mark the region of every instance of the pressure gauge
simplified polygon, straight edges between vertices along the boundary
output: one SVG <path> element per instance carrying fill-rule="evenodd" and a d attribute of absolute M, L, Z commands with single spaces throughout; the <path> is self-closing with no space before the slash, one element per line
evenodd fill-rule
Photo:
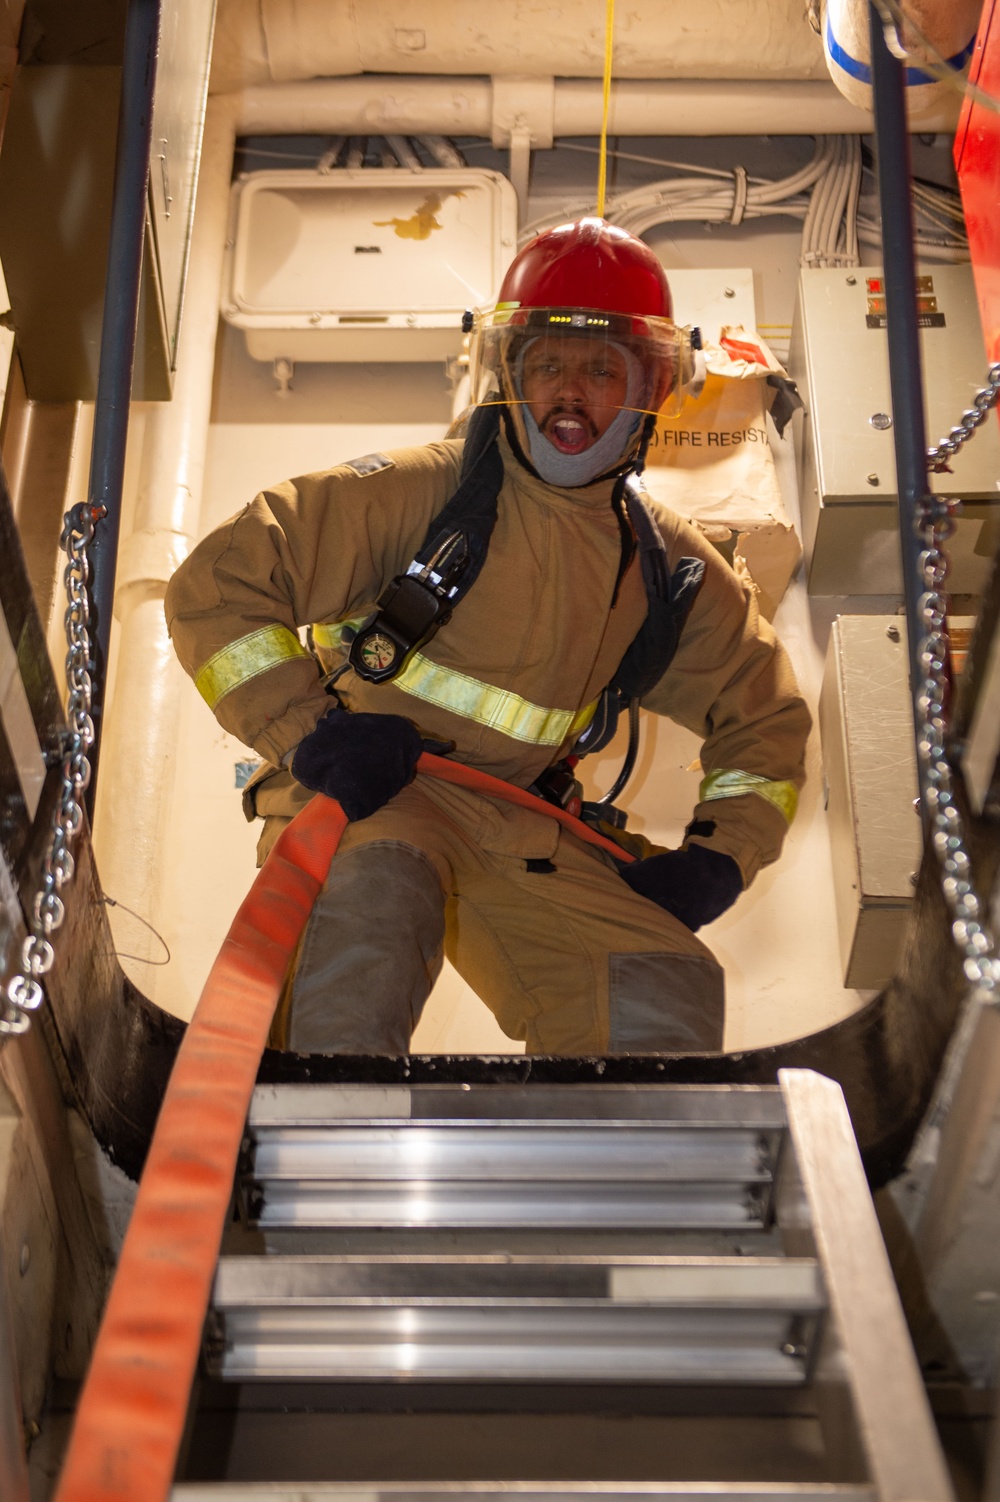
<path fill-rule="evenodd" d="M 391 638 L 382 632 L 376 631 L 363 639 L 359 645 L 361 660 L 370 671 L 380 673 L 392 666 L 397 654 L 397 645 Z"/>

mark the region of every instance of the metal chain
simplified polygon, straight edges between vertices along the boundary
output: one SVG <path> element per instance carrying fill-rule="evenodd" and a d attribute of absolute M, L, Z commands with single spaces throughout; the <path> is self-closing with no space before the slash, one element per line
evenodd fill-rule
<path fill-rule="evenodd" d="M 951 934 L 963 958 L 964 973 L 971 984 L 991 993 L 1000 989 L 1000 960 L 986 920 L 984 904 L 971 883 L 972 870 L 961 815 L 955 799 L 954 776 L 946 751 L 951 689 L 946 583 L 950 565 L 944 546 L 957 527 L 954 517 L 961 501 L 925 495 L 916 527 L 922 546 L 919 562 L 924 591 L 917 605 L 923 630 L 917 657 L 923 677 L 916 705 L 922 722 L 916 751 L 924 769 L 925 799 L 931 825 L 931 842 L 942 872 L 942 891 L 951 916 Z M 926 452 L 931 472 L 950 472 L 949 460 L 954 457 L 1000 400 L 1000 362 L 990 368 L 987 386 L 977 393 L 973 404 L 946 438 Z"/>
<path fill-rule="evenodd" d="M 972 407 L 964 412 L 958 426 L 952 428 L 948 436 L 941 439 L 938 445 L 927 450 L 929 470 L 934 473 L 950 472 L 949 460 L 955 456 L 985 419 L 988 413 L 1000 400 L 1000 362 L 990 368 L 987 379 L 987 385 L 979 391 L 974 399 Z"/>
<path fill-rule="evenodd" d="M 42 882 L 33 902 L 31 931 L 23 943 L 20 967 L 0 996 L 0 1042 L 29 1030 L 32 1015 L 44 1000 L 39 977 L 50 971 L 55 957 L 51 938 L 65 919 L 65 907 L 59 892 L 72 878 L 75 867 L 72 846 L 83 824 L 82 796 L 90 782 L 91 766 L 88 754 L 94 742 L 94 727 L 91 715 L 92 669 L 89 623 L 90 612 L 87 588 L 90 572 L 88 551 L 98 521 L 107 514 L 105 506 L 82 502 L 66 513 L 60 544 L 69 555 L 64 577 L 68 603 L 65 618 L 67 640 L 66 677 L 68 690 L 67 729 L 60 736 L 59 752 L 62 765 L 62 788 L 54 816 L 49 846 L 43 865 Z"/>

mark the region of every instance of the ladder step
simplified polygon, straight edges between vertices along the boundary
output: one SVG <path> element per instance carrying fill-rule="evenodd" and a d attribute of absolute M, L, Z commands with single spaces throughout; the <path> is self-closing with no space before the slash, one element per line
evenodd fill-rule
<path fill-rule="evenodd" d="M 263 1177 L 365 1179 L 373 1177 L 394 1182 L 408 1179 L 478 1181 L 486 1174 L 499 1172 L 505 1180 L 529 1182 L 552 1177 L 585 1182 L 622 1176 L 635 1181 L 708 1179 L 724 1182 L 738 1177 L 765 1181 L 772 1176 L 777 1137 L 754 1129 L 694 1129 L 663 1124 L 506 1121 L 489 1124 L 453 1122 L 396 1126 L 331 1123 L 324 1125 L 259 1128 L 255 1154 L 258 1171 Z"/>
<path fill-rule="evenodd" d="M 247 1219 L 264 1227 L 343 1226 L 505 1226 L 593 1228 L 724 1228 L 767 1224 L 782 1134 L 777 1128 L 691 1127 L 656 1121 L 643 1122 L 498 1120 L 489 1122 L 443 1121 L 402 1124 L 344 1122 L 253 1126 L 239 1181 Z"/>
<path fill-rule="evenodd" d="M 453 1119 L 607 1121 L 638 1122 L 655 1121 L 679 1124 L 751 1127 L 783 1130 L 788 1124 L 782 1093 L 777 1086 L 746 1085 L 532 1085 L 528 1091 L 521 1085 L 450 1085 L 394 1086 L 300 1083 L 256 1086 L 248 1119 L 251 1128 L 356 1119 L 390 1122 Z"/>
<path fill-rule="evenodd" d="M 743 1185 L 733 1185 L 728 1193 L 698 1185 L 652 1186 L 644 1194 L 618 1184 L 592 1183 L 581 1194 L 562 1184 L 513 1186 L 495 1181 L 489 1188 L 401 1186 L 395 1190 L 332 1184 L 270 1183 L 247 1194 L 247 1220 L 268 1229 L 315 1228 L 502 1228 L 604 1230 L 611 1224 L 620 1232 L 643 1229 L 710 1230 L 765 1227 L 769 1220 L 770 1199 Z"/>
<path fill-rule="evenodd" d="M 815 1312 L 825 1306 L 818 1262 L 810 1257 L 718 1257 L 522 1256 L 498 1254 L 478 1256 L 319 1255 L 303 1256 L 223 1256 L 219 1262 L 213 1294 L 214 1305 L 318 1304 L 342 1297 L 509 1297 L 532 1298 L 577 1297 L 725 1306 L 766 1303 L 771 1307 Z"/>
<path fill-rule="evenodd" d="M 705 1258 L 581 1259 L 482 1258 L 384 1259 L 250 1257 L 222 1259 L 217 1273 L 206 1358 L 209 1371 L 227 1380 L 370 1380 L 748 1383 L 790 1385 L 804 1382 L 825 1301 L 818 1266 L 812 1259 Z"/>

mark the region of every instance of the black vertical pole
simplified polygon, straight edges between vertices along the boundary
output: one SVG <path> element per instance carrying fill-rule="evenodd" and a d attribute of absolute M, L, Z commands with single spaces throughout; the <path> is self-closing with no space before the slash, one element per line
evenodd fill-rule
<path fill-rule="evenodd" d="M 91 551 L 91 626 L 95 665 L 92 712 L 96 740 L 90 753 L 92 776 L 87 795 L 88 815 L 93 813 L 105 702 L 107 669 L 121 513 L 121 502 L 132 379 L 146 208 L 161 0 L 130 0 L 127 17 L 116 152 L 115 174 L 89 487 L 90 503 L 105 507 L 108 514 L 98 523 Z"/>
<path fill-rule="evenodd" d="M 869 4 L 877 171 L 881 219 L 889 359 L 904 594 L 915 729 L 920 734 L 921 720 L 916 701 L 923 675 L 918 664 L 918 649 L 923 630 L 918 610 L 922 586 L 919 567 L 920 541 L 916 529 L 922 501 L 928 491 L 923 385 L 918 327 L 917 289 L 911 192 L 911 164 L 905 100 L 904 67 L 886 46 L 881 18 L 874 4 Z"/>

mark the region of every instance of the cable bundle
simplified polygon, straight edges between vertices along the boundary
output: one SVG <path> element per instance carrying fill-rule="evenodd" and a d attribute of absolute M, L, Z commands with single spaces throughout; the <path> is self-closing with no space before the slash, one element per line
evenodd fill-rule
<path fill-rule="evenodd" d="M 608 199 L 603 217 L 639 236 L 659 224 L 675 222 L 731 223 L 778 214 L 803 219 L 802 264 L 810 267 L 859 266 L 859 242 L 879 246 L 882 238 L 876 211 L 871 214 L 864 210 L 861 191 L 864 173 L 871 170 L 867 152 L 856 135 L 818 137 L 811 160 L 787 178 L 773 180 L 749 175 L 741 165 L 729 171 L 666 161 L 659 163 L 690 175 L 662 179 Z M 948 260 L 968 259 L 968 246 L 959 196 L 947 188 L 915 179 L 913 184 L 917 251 L 925 257 Z M 555 223 L 593 212 L 593 200 L 580 200 L 523 227 L 520 244 Z M 560 143 L 563 149 L 592 151 L 575 143 Z M 612 152 L 615 156 L 632 157 L 630 153 Z"/>

